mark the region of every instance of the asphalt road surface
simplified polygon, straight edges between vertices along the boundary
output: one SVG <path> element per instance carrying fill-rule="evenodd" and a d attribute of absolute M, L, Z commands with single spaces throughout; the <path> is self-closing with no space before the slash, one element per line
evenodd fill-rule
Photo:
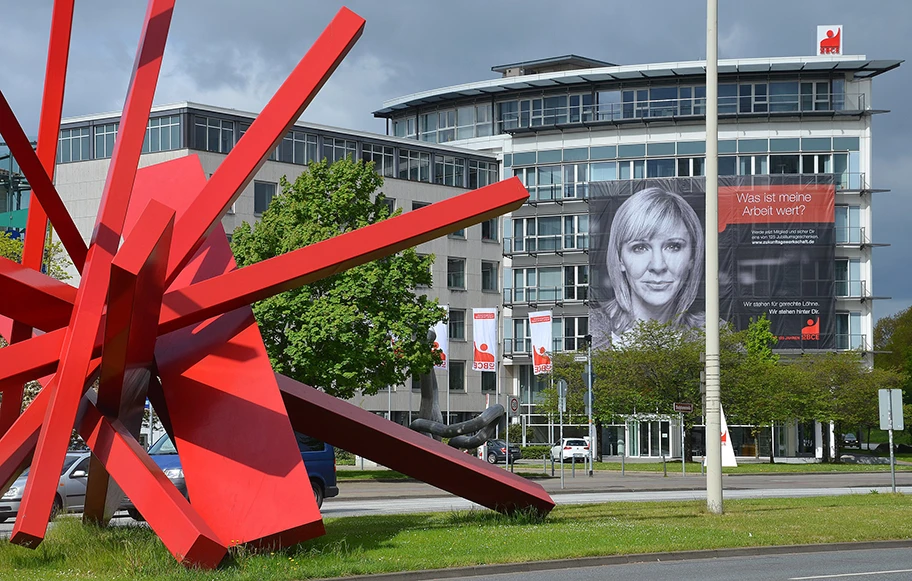
<path fill-rule="evenodd" d="M 905 581 L 912 578 L 912 552 L 908 548 L 890 549 L 846 550 L 806 553 L 782 553 L 754 556 L 677 560 L 541 570 L 488 575 L 478 568 L 475 575 L 464 577 L 440 576 L 453 581 L 551 581 L 557 578 L 566 581 L 644 580 L 657 581 Z M 436 577 L 421 577 L 426 580 Z"/>

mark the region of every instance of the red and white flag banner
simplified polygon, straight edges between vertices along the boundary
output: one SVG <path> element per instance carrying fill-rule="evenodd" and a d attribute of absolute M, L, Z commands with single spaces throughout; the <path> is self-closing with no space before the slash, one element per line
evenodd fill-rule
<path fill-rule="evenodd" d="M 552 362 L 551 355 L 553 338 L 552 335 L 552 315 L 551 311 L 538 311 L 529 313 L 529 324 L 532 349 L 533 371 L 535 375 L 548 374 L 552 369 Z"/>
<path fill-rule="evenodd" d="M 475 308 L 473 312 L 473 335 L 474 349 L 473 370 L 484 371 L 496 371 L 497 331 L 497 308 Z"/>
<path fill-rule="evenodd" d="M 447 369 L 448 367 L 447 363 L 449 354 L 448 349 L 448 324 L 446 320 L 437 323 L 434 328 L 436 336 L 433 346 L 434 349 L 440 351 L 441 355 L 441 363 L 434 367 L 438 369 Z M 448 304 L 442 307 L 447 311 L 447 321 L 449 316 Z"/>

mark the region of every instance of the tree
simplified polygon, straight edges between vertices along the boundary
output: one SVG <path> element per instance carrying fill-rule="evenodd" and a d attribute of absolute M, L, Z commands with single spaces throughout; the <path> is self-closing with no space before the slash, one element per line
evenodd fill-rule
<path fill-rule="evenodd" d="M 704 344 L 703 335 L 692 329 L 683 329 L 672 324 L 651 320 L 637 321 L 634 328 L 625 333 L 623 342 L 611 350 L 593 351 L 594 369 L 596 373 L 594 416 L 602 423 L 622 415 L 637 414 L 672 414 L 674 402 L 700 402 L 700 373 L 702 366 L 700 355 Z M 689 433 L 693 426 L 694 419 L 699 417 L 698 405 L 694 414 L 685 415 L 685 431 Z M 690 437 L 685 437 L 685 459 L 692 460 Z"/>
<path fill-rule="evenodd" d="M 437 302 L 415 292 L 416 286 L 430 286 L 433 256 L 420 256 L 412 248 L 345 271 L 256 303 L 253 308 L 275 370 L 344 399 L 353 396 L 357 389 L 369 395 L 428 371 L 440 356 L 427 342 L 427 330 L 446 316 Z M 242 224 L 233 232 L 232 247 L 239 266 L 249 265 L 391 217 L 383 194 L 373 195 L 382 186 L 382 178 L 373 170 L 373 164 L 343 160 L 332 163 L 314 163 L 291 184 L 283 178 L 280 191 L 256 225 Z"/>
<path fill-rule="evenodd" d="M 42 262 L 42 270 L 48 273 L 51 277 L 61 281 L 65 281 L 71 278 L 68 269 L 71 264 L 60 242 L 45 243 L 44 256 Z M 6 232 L 0 232 L 0 256 L 16 262 L 21 262 L 23 247 L 23 241 L 19 239 L 14 239 Z"/>
<path fill-rule="evenodd" d="M 912 306 L 893 315 L 880 318 L 875 325 L 874 332 L 874 348 L 876 352 L 874 358 L 875 368 L 890 369 L 902 373 L 906 376 L 906 382 L 902 385 L 904 401 L 912 401 Z"/>
<path fill-rule="evenodd" d="M 813 415 L 808 409 L 815 400 L 809 396 L 804 378 L 796 367 L 779 364 L 779 356 L 771 349 L 779 342 L 770 329 L 770 322 L 764 313 L 757 319 L 751 318 L 748 328 L 740 332 L 727 333 L 727 347 L 722 351 L 725 355 L 722 366 L 722 399 L 729 419 L 733 423 L 750 425 L 755 449 L 759 452 L 759 437 L 764 425 L 768 425 L 771 435 L 775 423 Z M 774 462 L 775 449 L 770 445 L 770 463 Z"/>

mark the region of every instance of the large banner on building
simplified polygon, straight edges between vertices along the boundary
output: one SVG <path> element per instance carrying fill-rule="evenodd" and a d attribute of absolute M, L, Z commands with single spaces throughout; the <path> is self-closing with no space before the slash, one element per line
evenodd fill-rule
<path fill-rule="evenodd" d="M 538 311 L 529 313 L 530 335 L 532 346 L 533 374 L 537 375 L 550 373 L 552 369 L 552 364 L 551 355 L 553 339 L 552 338 L 552 321 L 553 319 L 551 311 Z"/>
<path fill-rule="evenodd" d="M 473 312 L 473 337 L 474 347 L 473 370 L 484 371 L 496 371 L 497 331 L 497 308 L 475 308 Z"/>
<path fill-rule="evenodd" d="M 776 175 L 772 176 L 725 176 L 719 180 L 719 248 L 720 317 L 738 329 L 747 328 L 751 317 L 767 314 L 780 349 L 827 349 L 835 347 L 835 305 L 834 290 L 835 248 L 834 215 L 835 185 L 829 176 Z M 623 341 L 624 334 L 640 320 L 676 321 L 681 326 L 702 328 L 705 322 L 704 245 L 705 186 L 703 178 L 661 178 L 590 183 L 590 327 L 594 348 L 606 348 Z"/>
<path fill-rule="evenodd" d="M 435 366 L 435 368 L 442 369 L 448 369 L 448 364 L 447 363 L 449 354 L 448 347 L 448 322 L 445 320 L 437 323 L 434 328 L 435 336 L 433 347 L 441 353 L 441 363 Z M 448 320 L 449 314 L 448 305 L 443 306 L 447 313 L 446 317 Z"/>

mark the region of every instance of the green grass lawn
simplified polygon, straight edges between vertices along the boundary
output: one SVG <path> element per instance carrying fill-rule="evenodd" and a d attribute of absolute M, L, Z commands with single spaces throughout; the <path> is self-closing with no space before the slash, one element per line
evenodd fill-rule
<path fill-rule="evenodd" d="M 543 521 L 523 515 L 508 518 L 489 511 L 339 518 L 326 520 L 327 535 L 285 551 L 256 553 L 235 548 L 219 570 L 212 572 L 185 570 L 174 561 L 151 530 L 143 526 L 87 528 L 74 518 L 60 518 L 37 550 L 27 550 L 0 540 L 0 579 L 30 580 L 71 579 L 286 580 L 592 556 L 739 547 L 902 539 L 912 538 L 907 522 L 912 518 L 912 496 L 884 494 L 866 494 L 853 496 L 726 501 L 724 515 L 707 514 L 704 502 L 624 503 L 558 507 Z"/>

